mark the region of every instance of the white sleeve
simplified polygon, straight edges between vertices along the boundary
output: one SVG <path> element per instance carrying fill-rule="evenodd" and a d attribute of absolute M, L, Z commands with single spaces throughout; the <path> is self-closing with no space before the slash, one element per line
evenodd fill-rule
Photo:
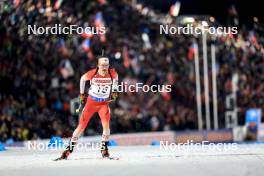
<path fill-rule="evenodd" d="M 82 75 L 82 76 L 80 80 L 80 94 L 86 93 L 84 92 L 85 90 L 85 84 L 88 79 L 87 78 L 86 74 Z"/>

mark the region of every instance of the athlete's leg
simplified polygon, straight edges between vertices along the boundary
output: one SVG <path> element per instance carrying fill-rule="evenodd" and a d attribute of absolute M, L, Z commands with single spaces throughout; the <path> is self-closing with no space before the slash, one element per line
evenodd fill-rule
<path fill-rule="evenodd" d="M 85 129 L 92 116 L 96 111 L 97 110 L 96 107 L 88 103 L 87 103 L 82 112 L 80 116 L 79 123 L 77 127 L 73 133 L 72 137 L 72 141 L 73 139 L 74 141 L 78 140 L 78 139 Z"/>
<path fill-rule="evenodd" d="M 73 152 L 74 147 L 76 144 L 80 136 L 83 132 L 86 127 L 92 116 L 97 110 L 97 108 L 91 104 L 87 102 L 81 113 L 78 126 L 77 127 L 73 133 L 73 134 L 70 140 L 69 145 L 66 149 L 62 154 L 61 159 L 65 159 L 67 158 L 69 154 Z"/>
<path fill-rule="evenodd" d="M 100 117 L 103 129 L 102 139 L 101 148 L 101 152 L 103 157 L 108 157 L 109 155 L 108 151 L 108 147 L 107 147 L 109 139 L 110 133 L 110 110 L 108 104 L 104 105 L 102 105 L 99 110 L 98 113 Z"/>

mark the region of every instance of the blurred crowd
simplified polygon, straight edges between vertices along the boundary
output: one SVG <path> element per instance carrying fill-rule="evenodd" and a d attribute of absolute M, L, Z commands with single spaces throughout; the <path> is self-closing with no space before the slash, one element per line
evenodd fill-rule
<path fill-rule="evenodd" d="M 78 121 L 78 116 L 70 114 L 70 101 L 78 96 L 80 76 L 96 65 L 96 56 L 101 54 L 102 48 L 110 59 L 112 65 L 118 72 L 120 81 L 131 83 L 141 82 L 145 84 L 172 85 L 172 93 L 121 93 L 117 101 L 111 104 L 112 115 L 111 122 L 111 133 L 121 133 L 147 131 L 180 130 L 197 129 L 197 122 L 194 59 L 191 46 L 195 40 L 201 45 L 201 40 L 197 37 L 181 35 L 160 35 L 158 21 L 162 18 L 162 14 L 148 14 L 144 8 L 134 8 L 130 1 L 123 0 L 113 1 L 62 1 L 62 4 L 56 4 L 57 1 L 43 1 L 29 0 L 27 1 L 20 1 L 16 4 L 6 3 L 2 9 L 0 23 L 0 141 L 5 141 L 11 138 L 16 141 L 21 141 L 31 139 L 48 138 L 54 135 L 65 137 L 70 136 Z M 222 129 L 224 126 L 225 98 L 232 90 L 231 80 L 234 73 L 238 73 L 239 77 L 238 94 L 239 119 L 244 119 L 244 113 L 248 108 L 253 107 L 263 108 L 264 54 L 263 46 L 264 42 L 263 33 L 257 25 L 251 28 L 242 26 L 238 35 L 208 37 L 208 43 L 215 43 L 216 47 L 219 124 Z M 98 12 L 102 13 L 104 25 L 108 31 L 104 37 L 96 35 L 88 39 L 92 42 L 84 50 L 83 43 L 85 36 L 81 35 L 27 35 L 27 24 L 42 26 L 52 26 L 57 23 L 64 25 L 76 24 L 80 26 L 95 26 L 94 18 Z M 85 131 L 85 135 L 101 134 L 100 118 L 96 114 Z M 204 93 L 202 92 L 202 104 L 204 107 Z M 213 90 L 210 85 L 210 95 Z"/>

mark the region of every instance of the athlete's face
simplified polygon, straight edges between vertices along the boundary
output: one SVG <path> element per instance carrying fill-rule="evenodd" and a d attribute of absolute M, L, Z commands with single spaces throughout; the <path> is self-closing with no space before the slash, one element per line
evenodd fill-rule
<path fill-rule="evenodd" d="M 101 70 L 105 75 L 108 71 L 109 67 L 109 62 L 108 58 L 100 58 L 98 61 L 98 66 L 99 70 Z"/>
<path fill-rule="evenodd" d="M 105 64 L 101 64 L 103 65 L 98 65 L 99 69 L 103 71 L 107 71 L 109 67 L 109 65 Z"/>

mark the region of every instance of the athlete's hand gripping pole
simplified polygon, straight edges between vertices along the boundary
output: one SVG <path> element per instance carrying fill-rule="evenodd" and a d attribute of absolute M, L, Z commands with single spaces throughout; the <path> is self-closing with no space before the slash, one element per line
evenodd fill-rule
<path fill-rule="evenodd" d="M 85 94 L 80 94 L 80 95 L 79 99 L 80 97 L 80 103 L 78 109 L 76 109 L 76 113 L 80 113 L 83 109 L 86 103 L 87 98 L 87 94 L 83 93 Z"/>

